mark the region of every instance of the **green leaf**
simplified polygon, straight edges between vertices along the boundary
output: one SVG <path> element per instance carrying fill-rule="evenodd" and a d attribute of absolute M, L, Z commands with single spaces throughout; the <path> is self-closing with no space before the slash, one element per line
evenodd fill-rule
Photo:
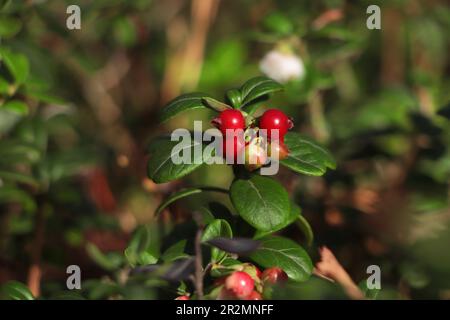
<path fill-rule="evenodd" d="M 216 219 L 205 228 L 202 238 L 202 242 L 206 242 L 212 239 L 220 237 L 232 238 L 233 236 L 231 227 L 227 221 L 222 219 Z M 226 252 L 214 247 L 211 252 L 211 260 L 214 262 L 218 262 L 226 256 Z"/>
<path fill-rule="evenodd" d="M 244 83 L 240 89 L 242 101 L 242 107 L 255 100 L 262 97 L 267 94 L 282 90 L 283 86 L 277 82 L 269 78 L 262 76 L 253 78 Z"/>
<path fill-rule="evenodd" d="M 88 243 L 86 246 L 86 250 L 91 259 L 101 267 L 109 271 L 113 271 L 119 268 L 123 261 L 121 255 L 115 252 L 103 253 L 96 245 L 92 243 Z"/>
<path fill-rule="evenodd" d="M 367 286 L 367 280 L 365 279 L 358 284 L 358 286 L 364 295 L 365 298 L 369 300 L 376 300 L 379 293 L 380 293 L 381 289 L 369 289 Z"/>
<path fill-rule="evenodd" d="M 37 180 L 35 179 L 30 175 L 25 174 L 17 172 L 9 171 L 0 171 L 0 179 L 5 180 L 13 181 L 15 182 L 27 184 L 31 186 L 37 187 L 39 184 Z"/>
<path fill-rule="evenodd" d="M 32 197 L 26 192 L 24 190 L 13 187 L 2 186 L 0 189 L 0 204 L 5 203 L 19 203 L 25 211 L 30 212 L 34 212 L 36 209 L 36 204 L 34 198 Z"/>
<path fill-rule="evenodd" d="M 181 178 L 190 173 L 202 165 L 204 161 L 208 160 L 211 154 L 203 155 L 204 145 L 192 139 L 191 141 L 185 142 L 171 141 L 166 139 L 158 142 L 156 146 L 152 146 L 152 150 L 150 153 L 151 158 L 148 163 L 148 176 L 156 183 L 163 183 Z M 177 156 L 175 155 L 183 156 L 186 152 L 188 155 L 187 163 L 175 164 L 172 159 L 172 155 Z M 196 153 L 195 148 L 201 149 L 201 152 Z M 173 148 L 177 146 L 178 150 Z"/>
<path fill-rule="evenodd" d="M 302 215 L 298 215 L 297 225 L 303 233 L 305 237 L 307 245 L 310 246 L 312 245 L 314 239 L 314 235 L 311 227 L 307 220 Z"/>
<path fill-rule="evenodd" d="M 308 280 L 312 273 L 313 269 L 313 265 L 308 253 L 299 245 L 288 238 L 269 236 L 261 239 L 261 246 L 253 253 L 249 256 L 253 261 L 265 268 L 275 267 L 279 267 L 285 271 L 291 280 L 302 282 Z"/>
<path fill-rule="evenodd" d="M 326 172 L 327 168 L 334 169 L 336 168 L 336 163 L 332 155 L 326 149 L 307 137 L 294 132 L 288 132 L 285 136 L 285 143 L 289 150 L 289 154 L 288 157 L 280 161 L 281 164 L 296 172 L 313 176 L 321 176 Z"/>
<path fill-rule="evenodd" d="M 18 281 L 9 281 L 2 286 L 1 291 L 1 297 L 2 299 L 13 300 L 33 300 L 35 299 L 33 295 L 29 289 L 26 285 Z"/>
<path fill-rule="evenodd" d="M 281 225 L 279 229 L 281 230 L 281 229 L 285 228 L 297 220 L 300 216 L 301 212 L 301 208 L 295 204 L 291 202 L 291 206 L 288 219 Z M 258 239 L 273 233 L 269 231 L 265 231 L 257 230 L 255 234 L 254 239 Z"/>
<path fill-rule="evenodd" d="M 289 221 L 290 208 L 290 204 L 288 195 L 284 188 L 277 182 L 270 178 L 257 175 L 253 175 L 250 179 L 238 179 L 233 182 L 230 189 L 230 195 L 232 203 L 241 217 L 247 222 L 258 230 L 274 232 L 283 227 Z"/>
<path fill-rule="evenodd" d="M 168 263 L 172 262 L 178 259 L 185 258 L 189 257 L 189 255 L 184 252 L 186 246 L 187 240 L 181 240 L 170 247 L 162 254 L 161 259 L 163 262 Z"/>
<path fill-rule="evenodd" d="M 158 263 L 157 262 L 159 255 L 159 245 L 158 236 L 156 232 L 156 229 L 150 226 L 140 226 L 135 232 L 127 248 L 125 249 L 124 254 L 129 264 L 133 267 L 140 265 L 145 265 Z"/>
<path fill-rule="evenodd" d="M 27 115 L 29 110 L 28 111 L 28 106 L 23 101 L 15 100 L 12 100 L 8 101 L 0 107 L 1 108 L 15 113 L 19 115 Z"/>
<path fill-rule="evenodd" d="M 21 28 L 22 25 L 20 20 L 11 17 L 1 16 L 0 19 L 0 39 L 1 37 L 5 38 L 9 38 L 13 36 L 18 33 Z"/>
<path fill-rule="evenodd" d="M 263 26 L 269 31 L 282 35 L 286 35 L 292 33 L 294 28 L 292 23 L 291 22 L 286 16 L 279 12 L 274 12 L 266 17 L 263 21 Z"/>
<path fill-rule="evenodd" d="M 231 89 L 227 91 L 226 96 L 227 100 L 232 104 L 233 108 L 237 109 L 240 108 L 242 102 L 242 98 L 241 93 L 239 90 L 235 89 Z"/>
<path fill-rule="evenodd" d="M 173 100 L 167 104 L 162 111 L 161 121 L 164 122 L 170 119 L 179 113 L 189 110 L 203 108 L 207 108 L 203 101 L 204 98 L 209 98 L 210 96 L 206 94 L 200 93 L 188 93 L 190 94 L 185 94 L 178 97 Z"/>
<path fill-rule="evenodd" d="M 214 110 L 218 112 L 221 112 L 228 109 L 232 109 L 232 107 L 215 99 L 208 97 L 204 98 L 203 97 L 203 101 L 210 107 Z"/>
<path fill-rule="evenodd" d="M 29 72 L 29 62 L 26 56 L 22 54 L 18 53 L 14 53 L 8 50 L 4 49 L 0 51 L 0 56 L 3 61 L 13 76 L 17 83 L 22 83 L 28 78 Z"/>
<path fill-rule="evenodd" d="M 164 209 L 174 202 L 178 200 L 189 196 L 195 194 L 200 193 L 204 191 L 213 191 L 226 193 L 229 192 L 225 189 L 210 187 L 201 187 L 197 188 L 193 187 L 195 188 L 187 188 L 179 191 L 170 195 L 166 200 L 161 203 L 155 211 L 155 215 L 159 215 Z"/>

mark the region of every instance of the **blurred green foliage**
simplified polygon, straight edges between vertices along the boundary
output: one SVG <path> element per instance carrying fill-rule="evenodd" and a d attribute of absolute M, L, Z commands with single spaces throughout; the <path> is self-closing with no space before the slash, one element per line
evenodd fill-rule
<path fill-rule="evenodd" d="M 298 178 L 283 170 L 280 179 L 316 230 L 312 255 L 317 245 L 327 244 L 357 283 L 366 278 L 366 266 L 377 263 L 382 268 L 382 288 L 377 299 L 449 298 L 450 283 L 449 223 L 450 137 L 450 106 L 449 49 L 450 9 L 444 1 L 286 1 L 266 0 L 220 1 L 205 19 L 196 1 L 99 0 L 95 1 L 0 1 L 0 284 L 4 284 L 2 297 L 28 299 L 34 296 L 20 282 L 31 284 L 29 266 L 37 263 L 43 271 L 39 295 L 44 298 L 135 298 L 139 299 L 174 298 L 176 290 L 159 277 L 126 278 L 130 266 L 145 265 L 176 253 L 176 240 L 193 238 L 194 231 L 189 209 L 223 196 L 194 196 L 173 207 L 157 221 L 152 214 L 165 195 L 186 185 L 230 185 L 230 170 L 206 165 L 183 181 L 157 186 L 145 177 L 145 157 L 148 141 L 163 131 L 192 125 L 192 120 L 210 120 L 210 113 L 199 111 L 158 126 L 158 113 L 167 101 L 185 91 L 205 91 L 215 96 L 260 73 L 259 62 L 269 50 L 287 50 L 299 56 L 305 65 L 305 77 L 285 83 L 286 89 L 267 105 L 280 107 L 294 118 L 297 130 L 323 141 L 337 157 L 337 170 L 320 179 Z M 346 298 L 339 288 L 317 277 L 306 284 L 289 286 L 273 296 L 284 298 Z M 78 263 L 83 271 L 82 291 L 74 294 L 65 290 L 66 266 Z M 65 27 L 66 7 L 76 2 L 82 10 L 82 30 L 69 30 Z M 366 29 L 366 7 L 377 3 L 382 9 L 382 30 Z M 294 227 L 283 232 L 299 242 L 306 241 Z M 162 244 L 160 235 L 169 235 L 169 240 Z M 228 210 L 216 207 L 214 213 Z M 186 252 L 192 247 L 188 239 Z"/>

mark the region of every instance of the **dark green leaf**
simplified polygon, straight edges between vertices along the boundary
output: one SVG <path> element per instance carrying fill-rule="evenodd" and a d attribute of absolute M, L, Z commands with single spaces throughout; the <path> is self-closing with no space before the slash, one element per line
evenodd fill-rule
<path fill-rule="evenodd" d="M 87 243 L 86 248 L 87 252 L 93 261 L 106 270 L 113 271 L 119 268 L 123 261 L 121 255 L 117 253 L 113 252 L 107 253 L 103 253 L 97 246 L 92 243 Z"/>
<path fill-rule="evenodd" d="M 291 207 L 288 219 L 286 221 L 280 228 L 280 230 L 288 226 L 294 222 L 300 217 L 301 213 L 301 208 L 295 204 L 291 202 Z M 258 239 L 273 233 L 269 231 L 265 231 L 257 230 L 254 237 L 256 239 Z"/>
<path fill-rule="evenodd" d="M 209 95 L 201 93 L 188 93 L 190 94 L 185 94 L 178 97 L 173 100 L 167 104 L 162 111 L 161 120 L 162 122 L 166 121 L 170 119 L 179 113 L 189 110 L 201 108 L 207 108 L 205 104 L 203 103 L 203 99 L 209 97 Z"/>
<path fill-rule="evenodd" d="M 195 194 L 200 193 L 204 191 L 214 191 L 227 193 L 227 190 L 219 188 L 209 187 L 203 187 L 197 188 L 193 187 L 195 188 L 188 188 L 184 189 L 172 194 L 159 205 L 155 212 L 155 216 L 161 213 L 164 209 L 174 202 L 178 200 L 189 196 Z"/>
<path fill-rule="evenodd" d="M 232 107 L 215 99 L 208 97 L 204 98 L 203 99 L 203 100 L 206 104 L 207 105 L 213 109 L 218 112 L 221 112 L 228 109 L 232 109 Z"/>
<path fill-rule="evenodd" d="M 16 281 L 9 281 L 2 286 L 1 291 L 1 295 L 2 299 L 13 300 L 34 300 L 34 297 L 31 292 L 26 285 L 20 282 Z"/>
<path fill-rule="evenodd" d="M 25 174 L 17 172 L 9 171 L 0 171 L 0 179 L 6 180 L 27 184 L 34 187 L 38 186 L 38 180 L 37 182 L 35 178 L 30 175 Z"/>
<path fill-rule="evenodd" d="M 164 263 L 169 263 L 181 258 L 186 258 L 190 256 L 184 252 L 185 250 L 187 240 L 181 240 L 170 247 L 162 254 L 161 259 Z"/>
<path fill-rule="evenodd" d="M 0 187 L 0 203 L 18 203 L 22 206 L 25 211 L 32 212 L 36 211 L 36 204 L 34 198 L 29 195 L 28 193 L 21 189 L 10 187 L 2 186 L 4 187 Z"/>
<path fill-rule="evenodd" d="M 265 268 L 275 267 L 279 267 L 285 271 L 292 280 L 297 281 L 304 281 L 308 280 L 312 273 L 313 269 L 312 261 L 306 251 L 299 245 L 290 239 L 278 237 L 270 236 L 260 239 L 261 245 L 250 257 L 253 261 Z"/>
<path fill-rule="evenodd" d="M 203 155 L 204 145 L 194 140 L 188 142 L 180 141 L 182 142 L 166 140 L 158 142 L 158 147 L 152 148 L 148 165 L 148 176 L 156 183 L 162 183 L 178 179 L 187 175 L 202 165 L 212 154 Z M 183 156 L 187 152 L 189 160 L 188 163 L 175 164 L 172 159 L 172 156 Z M 201 151 L 196 154 L 195 149 L 198 145 Z M 177 146 L 178 150 L 173 148 Z"/>
<path fill-rule="evenodd" d="M 6 65 L 16 81 L 19 83 L 23 83 L 27 78 L 29 74 L 29 62 L 26 56 L 22 54 L 12 52 L 5 49 L 0 51 L 0 55 L 1 59 Z"/>
<path fill-rule="evenodd" d="M 294 132 L 288 132 L 285 136 L 285 143 L 289 150 L 289 154 L 287 158 L 280 161 L 281 164 L 296 172 L 308 175 L 317 176 L 321 176 L 326 172 L 327 168 L 334 169 L 337 167 L 334 159 L 328 150 L 318 144 L 311 139 L 307 137 Z"/>
<path fill-rule="evenodd" d="M 202 238 L 202 242 L 206 242 L 212 239 L 220 237 L 228 238 L 232 238 L 233 236 L 231 227 L 227 221 L 222 219 L 216 219 L 205 228 Z M 211 260 L 216 263 L 226 256 L 226 252 L 220 250 L 216 248 L 212 248 L 211 255 Z"/>
<path fill-rule="evenodd" d="M 283 89 L 283 86 L 277 82 L 269 78 L 262 76 L 253 78 L 244 83 L 240 89 L 242 99 L 242 103 L 241 107 L 245 106 L 252 101 L 263 96 Z"/>
<path fill-rule="evenodd" d="M 305 237 L 307 245 L 310 246 L 312 245 L 314 239 L 314 235 L 311 227 L 307 220 L 302 215 L 298 215 L 297 225 L 303 233 Z"/>
<path fill-rule="evenodd" d="M 125 249 L 124 254 L 129 264 L 133 267 L 139 265 L 144 265 L 155 264 L 159 257 L 159 246 L 158 235 L 156 232 L 156 228 L 151 226 L 140 226 L 135 232 L 127 248 Z"/>
<path fill-rule="evenodd" d="M 21 23 L 19 19 L 12 18 L 12 17 L 11 17 L 4 16 L 0 17 L 0 37 L 7 38 L 14 36 L 21 28 Z"/>
<path fill-rule="evenodd" d="M 240 108 L 242 102 L 242 98 L 241 93 L 239 90 L 235 89 L 231 89 L 227 91 L 226 96 L 227 100 L 232 104 L 233 108 Z"/>
<path fill-rule="evenodd" d="M 284 188 L 277 182 L 270 178 L 257 175 L 253 175 L 250 179 L 238 179 L 233 182 L 230 189 L 230 195 L 232 203 L 241 217 L 247 222 L 258 230 L 274 232 L 283 227 L 289 221 L 290 208 L 290 204 L 288 195 Z"/>

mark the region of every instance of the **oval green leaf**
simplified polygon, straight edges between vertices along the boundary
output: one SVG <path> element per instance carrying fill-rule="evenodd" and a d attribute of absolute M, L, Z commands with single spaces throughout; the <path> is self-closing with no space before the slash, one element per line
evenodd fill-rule
<path fill-rule="evenodd" d="M 167 139 L 158 141 L 157 146 L 152 146 L 150 153 L 150 158 L 147 169 L 148 175 L 155 183 L 163 183 L 178 179 L 187 175 L 202 165 L 204 161 L 208 160 L 211 154 L 203 155 L 204 145 L 194 140 L 186 142 L 171 141 Z M 183 163 L 177 164 L 172 160 L 172 155 L 187 155 L 187 161 L 183 161 Z M 196 152 L 196 148 L 200 148 L 197 150 L 202 152 Z"/>
<path fill-rule="evenodd" d="M 238 179 L 233 182 L 230 189 L 230 195 L 232 203 L 241 217 L 248 223 L 257 229 L 263 231 L 268 231 L 273 232 L 278 230 L 289 221 L 290 207 L 290 203 L 288 195 L 284 188 L 276 181 L 270 178 L 257 175 L 253 175 L 250 179 Z"/>
<path fill-rule="evenodd" d="M 313 269 L 313 264 L 308 254 L 300 245 L 289 239 L 281 237 L 268 236 L 261 239 L 261 246 L 253 253 L 249 256 L 253 261 L 265 268 L 275 267 L 279 267 L 285 271 L 291 280 L 302 282 L 308 280 L 312 273 Z"/>
<path fill-rule="evenodd" d="M 2 286 L 1 291 L 1 297 L 2 299 L 13 300 L 34 300 L 34 296 L 26 285 L 18 281 L 10 281 L 8 282 Z"/>
<path fill-rule="evenodd" d="M 251 79 L 244 83 L 240 88 L 242 103 L 241 105 L 242 107 L 255 100 L 262 97 L 267 94 L 282 90 L 283 86 L 277 82 L 267 77 L 260 76 Z"/>
<path fill-rule="evenodd" d="M 205 104 L 204 104 L 202 100 L 209 97 L 209 95 L 202 93 L 188 93 L 190 94 L 185 94 L 178 97 L 168 103 L 162 111 L 161 117 L 161 121 L 164 122 L 170 119 L 180 113 L 189 110 L 203 108 L 207 108 Z"/>
<path fill-rule="evenodd" d="M 326 173 L 327 168 L 334 169 L 336 168 L 336 163 L 333 157 L 328 150 L 323 147 L 311 139 L 307 137 L 294 132 L 288 132 L 285 136 L 285 143 L 289 150 L 289 154 L 288 157 L 280 161 L 281 164 L 296 172 L 313 176 L 320 176 Z"/>
<path fill-rule="evenodd" d="M 202 238 L 202 242 L 206 242 L 213 239 L 220 237 L 231 238 L 233 237 L 232 228 L 226 220 L 222 219 L 216 219 L 205 228 Z M 212 262 L 218 262 L 226 256 L 226 252 L 214 247 L 211 252 L 211 258 Z"/>

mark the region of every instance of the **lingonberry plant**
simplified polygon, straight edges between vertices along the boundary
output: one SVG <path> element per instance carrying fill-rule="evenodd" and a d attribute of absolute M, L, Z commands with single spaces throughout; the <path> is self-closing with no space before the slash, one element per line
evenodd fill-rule
<path fill-rule="evenodd" d="M 189 245 L 189 239 L 181 239 L 159 255 L 150 242 L 145 232 L 139 229 L 125 253 L 135 273 L 155 272 L 178 288 L 173 298 L 180 300 L 193 299 L 241 299 L 258 300 L 271 297 L 268 287 L 281 284 L 287 280 L 299 282 L 307 281 L 313 270 L 313 264 L 306 250 L 293 240 L 273 234 L 296 222 L 304 232 L 309 246 L 312 242 L 311 227 L 301 214 L 301 208 L 291 200 L 288 193 L 279 182 L 272 177 L 261 175 L 259 169 L 272 161 L 277 161 L 297 173 L 315 176 L 323 175 L 328 168 L 335 168 L 335 161 L 327 150 L 305 136 L 293 131 L 293 121 L 279 109 L 270 109 L 261 114 L 258 110 L 271 93 L 281 90 L 282 86 L 269 78 L 258 77 L 249 80 L 238 89 L 228 90 L 225 102 L 220 102 L 208 95 L 197 93 L 182 95 L 171 102 L 163 109 L 162 120 L 167 120 L 184 111 L 201 108 L 210 108 L 220 113 L 211 121 L 225 136 L 223 147 L 225 151 L 229 148 L 227 131 L 254 129 L 257 134 L 246 138 L 240 144 L 234 134 L 232 144 L 235 155 L 245 151 L 245 164 L 231 164 L 235 178 L 229 188 L 205 187 L 194 187 L 183 189 L 167 198 L 156 210 L 157 215 L 174 202 L 200 192 L 220 192 L 228 195 L 234 208 L 227 216 L 203 207 L 192 212 L 197 228 L 193 245 Z M 208 160 L 204 156 L 199 164 L 192 149 L 192 162 L 175 164 L 171 159 L 175 142 L 167 138 L 160 138 L 151 143 L 147 174 L 156 183 L 163 183 L 182 178 L 196 169 Z M 277 159 L 266 153 L 272 143 L 279 154 Z M 258 135 L 258 129 L 267 129 L 267 135 Z M 271 135 L 272 129 L 278 130 L 278 139 Z M 212 157 L 216 155 L 213 149 L 207 156 Z M 187 148 L 195 148 L 194 143 L 189 144 Z"/>

